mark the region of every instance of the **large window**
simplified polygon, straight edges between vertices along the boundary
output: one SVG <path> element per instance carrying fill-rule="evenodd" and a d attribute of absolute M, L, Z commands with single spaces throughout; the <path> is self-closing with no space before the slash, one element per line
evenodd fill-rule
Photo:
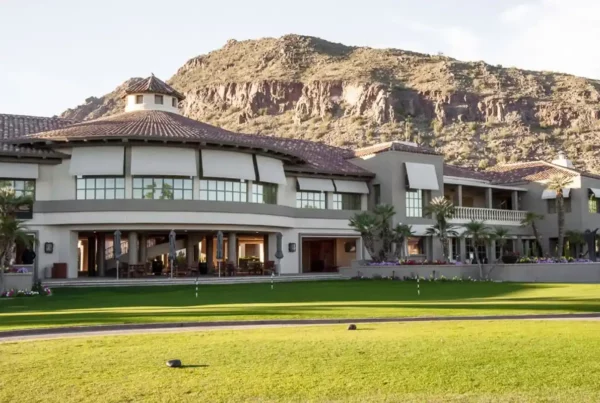
<path fill-rule="evenodd" d="M 163 102 L 163 96 L 161 95 L 155 95 L 155 104 L 161 104 L 162 106 Z"/>
<path fill-rule="evenodd" d="M 133 177 L 133 198 L 138 199 L 189 200 L 193 199 L 193 190 L 192 179 L 188 178 L 160 177 Z"/>
<path fill-rule="evenodd" d="M 30 197 L 31 199 L 35 199 L 35 180 L 11 179 L 0 179 L 0 188 L 8 188 L 13 189 L 17 197 L 26 196 Z"/>
<path fill-rule="evenodd" d="M 588 201 L 588 209 L 589 213 L 599 213 L 598 207 L 599 205 L 598 200 L 594 194 L 590 192 L 589 198 Z"/>
<path fill-rule="evenodd" d="M 273 204 L 277 204 L 277 185 L 269 183 L 252 183 L 252 202 L 255 203 Z"/>
<path fill-rule="evenodd" d="M 473 263 L 475 260 L 475 253 L 479 254 L 478 255 L 479 262 L 487 262 L 487 250 L 486 245 L 480 244 L 475 248 L 472 238 L 465 238 L 466 251 L 467 255 L 467 259 L 472 259 Z"/>
<path fill-rule="evenodd" d="M 425 255 L 425 250 L 424 246 L 425 238 L 423 237 L 408 237 L 407 240 L 407 248 L 408 254 L 409 256 L 414 255 Z"/>
<path fill-rule="evenodd" d="M 547 210 L 548 214 L 556 214 L 557 212 L 557 208 L 556 199 L 548 199 L 547 202 Z M 570 213 L 571 211 L 571 199 L 569 198 L 565 198 L 563 199 L 564 203 L 564 209 L 565 213 Z"/>
<path fill-rule="evenodd" d="M 204 180 L 200 180 L 200 200 L 219 201 L 242 202 L 247 202 L 247 183 L 245 182 L 224 180 Z"/>
<path fill-rule="evenodd" d="M 301 208 L 305 208 L 326 209 L 326 196 L 324 192 L 296 192 L 296 207 Z"/>
<path fill-rule="evenodd" d="M 333 196 L 333 209 L 338 210 L 361 210 L 361 194 L 343 193 L 335 193 Z"/>
<path fill-rule="evenodd" d="M 123 177 L 80 177 L 82 178 L 77 178 L 76 189 L 77 187 L 76 198 L 80 200 L 101 199 L 125 199 L 125 185 Z"/>
<path fill-rule="evenodd" d="M 411 189 L 406 191 L 406 217 L 423 217 L 423 194 L 422 190 L 418 189 Z"/>
<path fill-rule="evenodd" d="M 138 104 L 142 104 L 143 102 L 143 95 L 136 95 L 135 98 L 135 103 Z"/>

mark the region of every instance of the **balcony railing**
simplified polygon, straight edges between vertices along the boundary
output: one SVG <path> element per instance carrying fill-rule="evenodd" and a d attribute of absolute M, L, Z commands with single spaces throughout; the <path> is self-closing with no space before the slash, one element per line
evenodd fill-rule
<path fill-rule="evenodd" d="M 453 220 L 460 221 L 469 221 L 473 220 L 480 221 L 491 221 L 511 223 L 520 223 L 525 218 L 527 211 L 482 208 L 460 207 L 455 207 L 455 212 Z"/>

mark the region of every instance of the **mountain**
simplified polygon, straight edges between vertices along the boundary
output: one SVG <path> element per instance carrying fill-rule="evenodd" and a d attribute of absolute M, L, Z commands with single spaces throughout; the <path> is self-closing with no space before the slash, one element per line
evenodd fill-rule
<path fill-rule="evenodd" d="M 282 37 L 243 41 L 229 40 L 222 49 L 189 59 L 168 82 L 187 96 L 181 107 L 184 115 L 235 131 L 316 140 L 343 147 L 356 147 L 395 139 L 412 141 L 433 147 L 444 153 L 449 162 L 482 169 L 498 163 L 530 159 L 552 160 L 559 150 L 565 151 L 578 167 L 600 173 L 600 81 L 560 73 L 529 71 L 490 65 L 483 62 L 463 62 L 441 55 L 430 55 L 395 49 L 377 49 L 347 46 L 308 36 L 288 35 Z M 61 113 L 64 118 L 84 120 L 123 112 L 123 89 L 133 77 L 105 96 L 88 98 L 84 104 Z"/>

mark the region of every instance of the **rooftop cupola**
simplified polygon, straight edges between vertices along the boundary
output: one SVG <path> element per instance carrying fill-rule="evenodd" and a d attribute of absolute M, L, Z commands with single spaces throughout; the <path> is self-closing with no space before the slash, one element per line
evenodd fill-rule
<path fill-rule="evenodd" d="M 152 75 L 145 79 L 134 82 L 127 87 L 125 91 L 126 105 L 125 112 L 145 110 L 156 110 L 168 112 L 179 113 L 178 105 L 185 97 L 173 88 L 161 80 Z"/>
<path fill-rule="evenodd" d="M 556 165 L 562 166 L 568 168 L 574 168 L 572 161 L 567 158 L 565 153 L 563 151 L 559 151 L 557 159 L 553 160 L 552 163 Z"/>

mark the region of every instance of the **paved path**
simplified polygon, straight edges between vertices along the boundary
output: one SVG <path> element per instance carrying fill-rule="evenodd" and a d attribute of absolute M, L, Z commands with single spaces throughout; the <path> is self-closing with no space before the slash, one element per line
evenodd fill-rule
<path fill-rule="evenodd" d="M 80 337 L 136 334 L 159 333 L 189 332 L 223 330 L 236 330 L 279 327 L 324 325 L 345 324 L 421 322 L 446 321 L 476 321 L 499 320 L 600 320 L 600 313 L 587 313 L 585 314 L 551 314 L 509 315 L 463 316 L 435 317 L 374 318 L 344 319 L 321 319 L 287 320 L 236 321 L 204 322 L 157 323 L 149 324 L 129 324 L 90 326 L 30 329 L 6 331 L 0 331 L 0 343 L 5 342 Z"/>

